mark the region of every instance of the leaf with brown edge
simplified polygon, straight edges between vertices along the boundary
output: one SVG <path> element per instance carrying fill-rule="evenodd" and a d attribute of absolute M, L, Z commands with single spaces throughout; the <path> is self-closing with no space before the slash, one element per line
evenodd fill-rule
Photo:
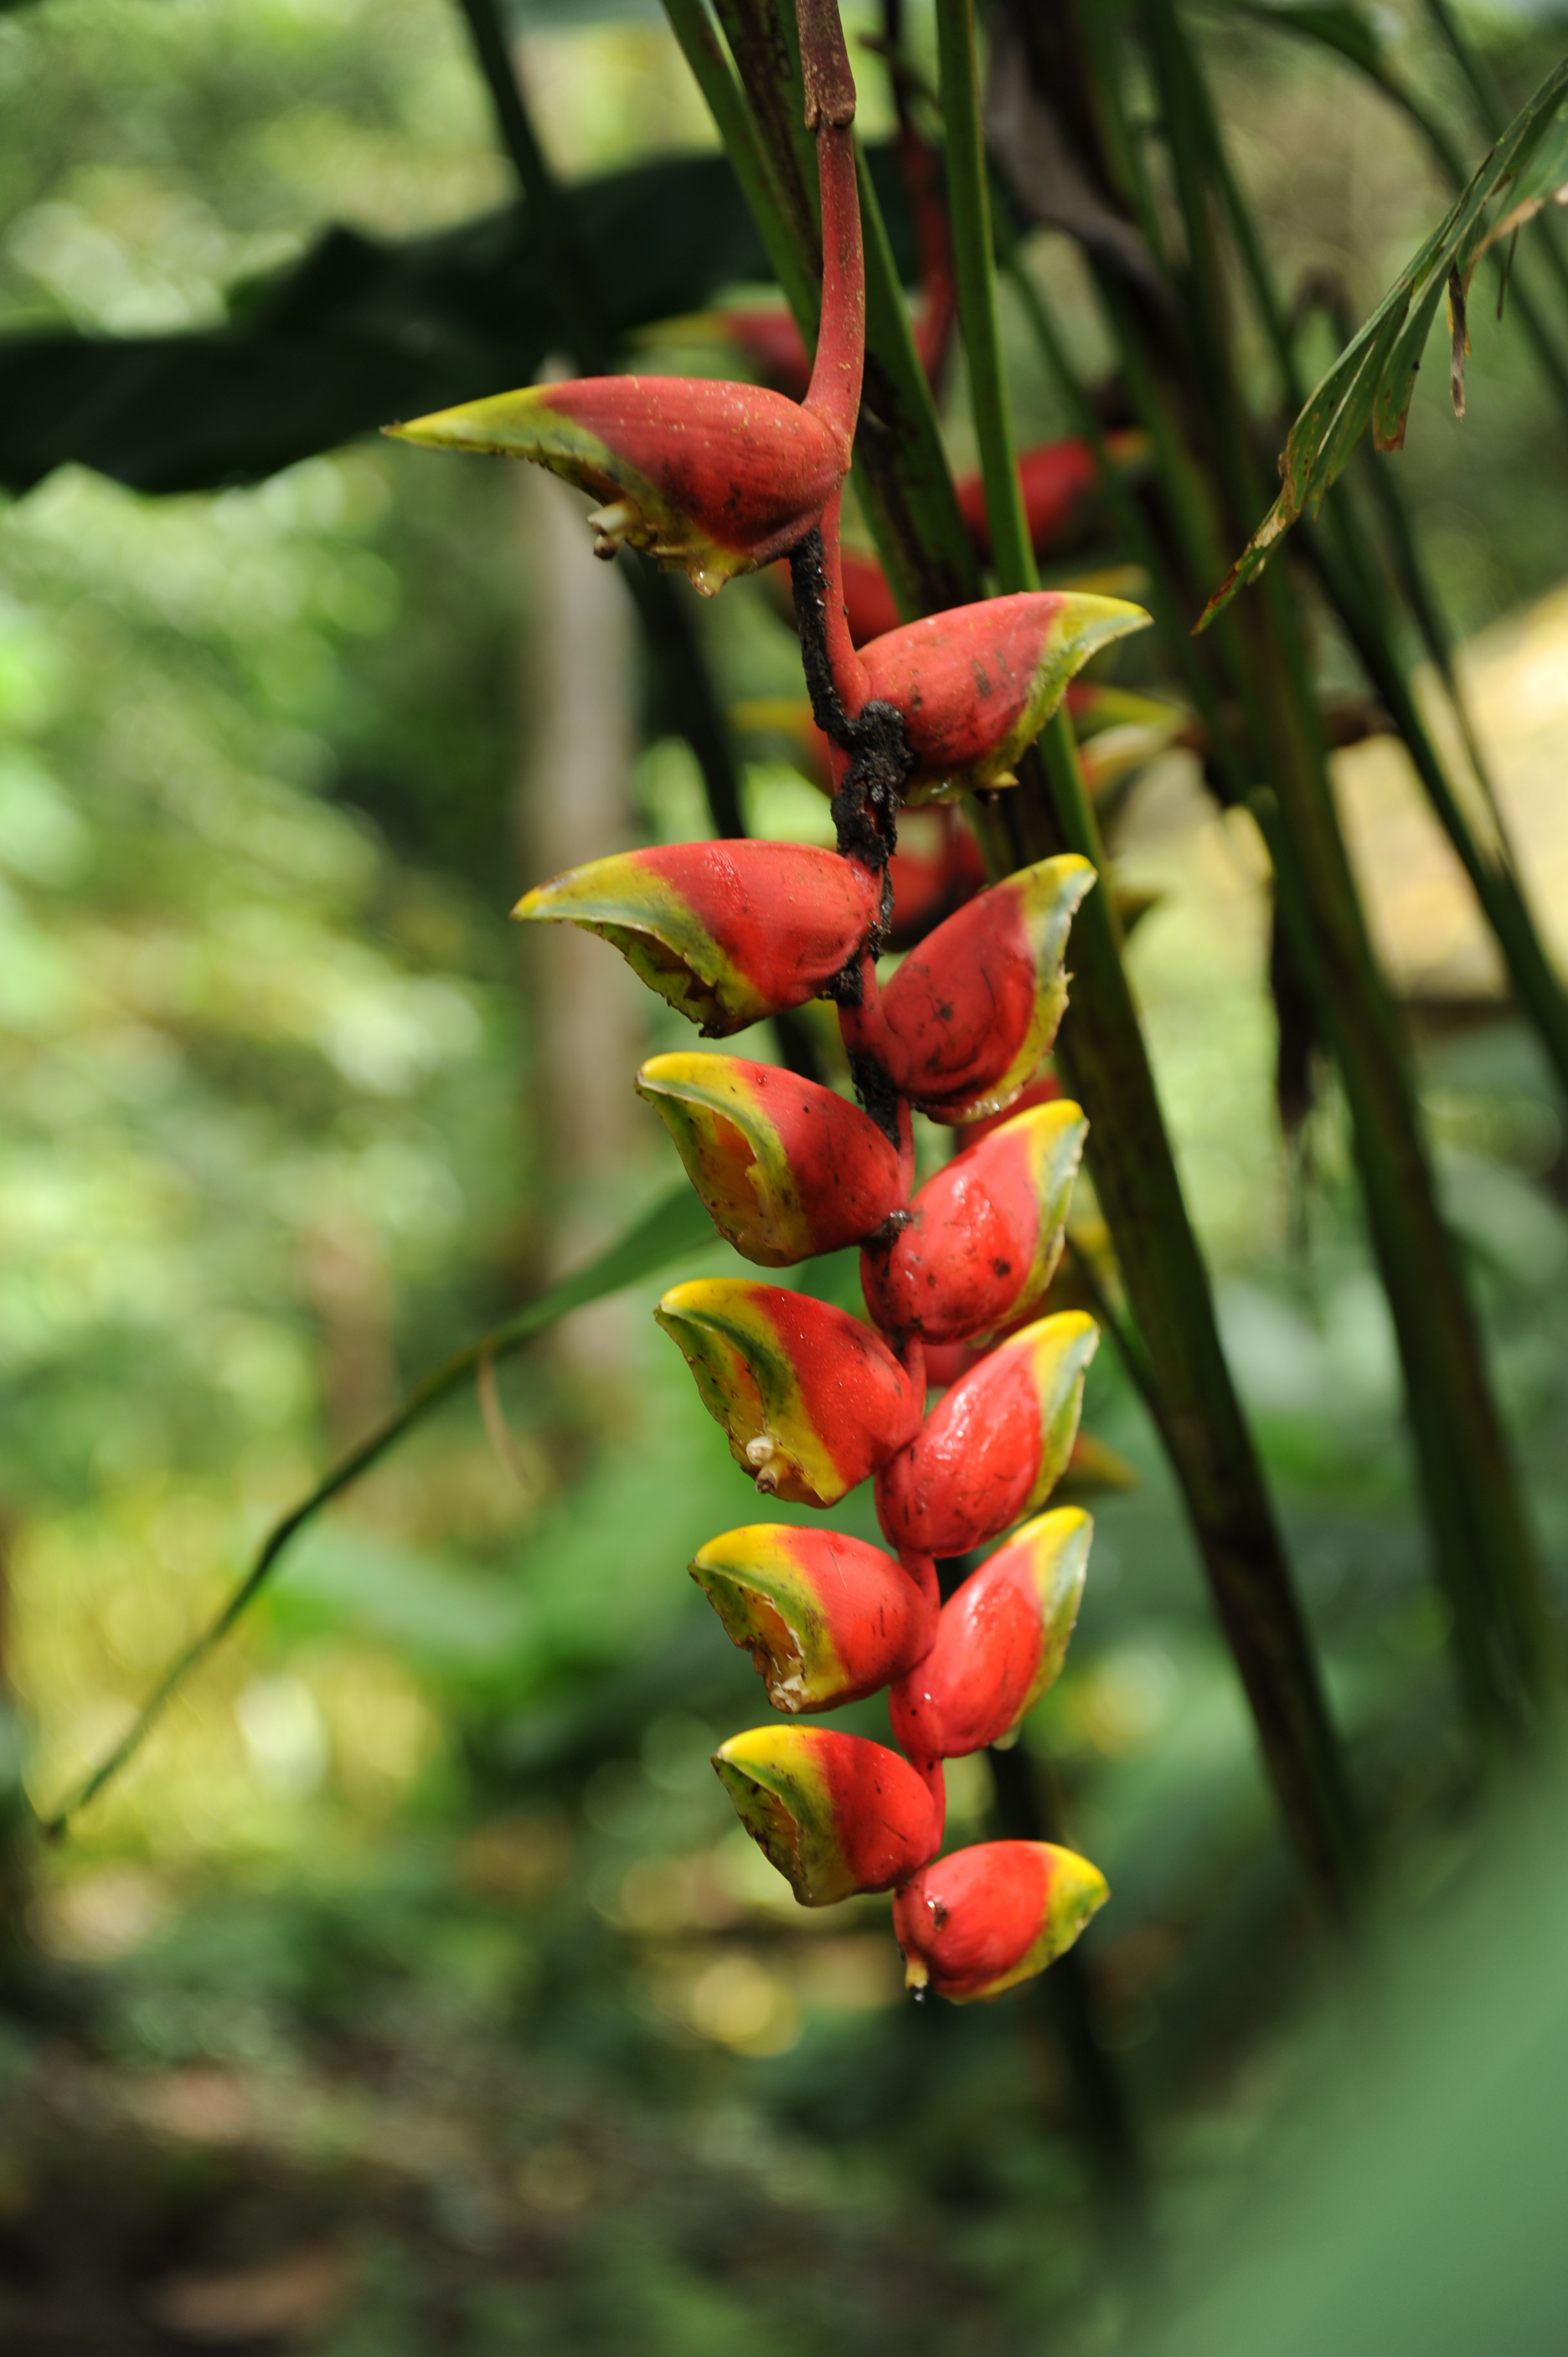
<path fill-rule="evenodd" d="M 1455 333 L 1462 333 L 1463 296 L 1480 255 L 1568 187 L 1568 61 L 1561 62 L 1506 129 L 1444 219 L 1314 391 L 1293 425 L 1281 461 L 1282 491 L 1198 619 L 1201 631 L 1262 569 L 1283 536 L 1302 515 L 1313 516 L 1369 425 L 1380 450 L 1400 448 L 1417 371 L 1438 305 L 1451 285 L 1461 290 Z"/>

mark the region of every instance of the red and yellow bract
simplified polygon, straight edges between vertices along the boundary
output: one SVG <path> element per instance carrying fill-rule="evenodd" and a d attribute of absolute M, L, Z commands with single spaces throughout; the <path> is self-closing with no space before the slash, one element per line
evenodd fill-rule
<path fill-rule="evenodd" d="M 959 1125 L 1005 1109 L 1033 1079 L 1055 1036 L 1068 997 L 1063 961 L 1072 914 L 1096 879 L 1092 866 L 1076 855 L 1063 855 L 1025 869 L 984 891 L 943 922 L 906 959 L 887 990 L 845 1018 L 855 1042 L 880 1049 L 894 1085 L 932 1120 Z"/>
<path fill-rule="evenodd" d="M 940 1343 L 978 1339 L 1028 1318 L 1042 1303 L 1061 1255 L 1069 1204 L 1088 1126 L 1077 1104 L 1059 1099 L 1012 1116 L 971 1152 L 962 1154 L 918 1190 L 910 1205 L 910 1219 L 885 1246 L 868 1246 L 862 1254 L 862 1284 L 869 1313 L 884 1332 Z"/>
<path fill-rule="evenodd" d="M 949 1558 L 966 1553 L 1041 1506 L 1066 1467 L 1078 1426 L 1084 1379 L 1099 1339 L 1094 1320 L 1083 1312 L 1069 1311 L 1037 1321 L 998 1347 L 949 1389 L 909 1446 L 886 1462 L 877 1478 L 876 1504 L 882 1529 L 895 1548 Z"/>
<path fill-rule="evenodd" d="M 832 1730 L 788 1725 L 757 1728 L 730 1738 L 714 1754 L 714 1764 L 745 1825 L 805 1906 L 820 1906 L 902 1884 L 933 1856 L 942 1838 L 943 1813 L 939 1786 L 882 1744 Z"/>
<path fill-rule="evenodd" d="M 960 2003 L 992 1999 L 1044 1968 L 1073 1943 L 1109 1894 L 1104 1878 L 1092 1865 L 1070 1851 L 1045 1843 L 1004 1841 L 965 1848 L 929 1867 L 898 1891 L 894 1907 L 894 1929 L 906 1958 L 907 1982 Z"/>
<path fill-rule="evenodd" d="M 792 1713 L 829 1710 L 877 1691 L 926 1658 L 936 1634 L 939 1606 L 934 1569 L 927 1563 L 911 1572 L 873 1545 L 839 1533 L 760 1523 L 727 1533 L 701 1548 L 691 1567 L 735 1644 L 750 1651 L 775 1708 Z"/>
<path fill-rule="evenodd" d="M 764 1266 L 782 1266 L 855 1243 L 885 1225 L 908 1201 L 909 1174 L 906 1158 L 866 1114 L 831 1090 L 783 1070 L 735 1058 L 693 1052 L 661 1055 L 642 1066 L 637 1085 L 663 1118 L 693 1186 L 720 1232 L 745 1257 Z"/>
<path fill-rule="evenodd" d="M 786 843 L 693 843 L 637 850 L 595 861 L 536 887 L 514 911 L 523 920 L 568 920 L 609 939 L 643 979 L 710 1037 L 722 1037 L 817 996 L 858 954 L 879 912 L 880 881 L 864 866 L 822 850 Z"/>
<path fill-rule="evenodd" d="M 943 611 L 876 638 L 858 650 L 871 695 L 894 706 L 901 716 L 916 766 L 904 791 L 910 805 L 1013 783 L 1015 764 L 1061 700 L 1069 681 L 1103 645 L 1146 626 L 1149 618 L 1136 605 L 1087 592 L 1043 591 L 1000 597 Z"/>
<path fill-rule="evenodd" d="M 846 1312 L 807 1295 L 742 1279 L 698 1279 L 667 1291 L 655 1314 L 687 1359 L 704 1405 L 727 1433 L 733 1457 L 751 1473 L 759 1490 L 796 1502 L 825 1507 L 834 1503 L 906 1446 L 918 1430 L 924 1394 L 878 1336 Z"/>
<path fill-rule="evenodd" d="M 890 1710 L 894 1736 L 911 1759 L 923 1762 L 963 1755 L 1012 1740 L 1022 1720 L 1060 1674 L 1081 1600 L 1093 1525 L 1084 1510 L 1067 1506 L 1037 1517 L 962 1582 L 944 1608 L 931 1650 L 891 1689 Z"/>

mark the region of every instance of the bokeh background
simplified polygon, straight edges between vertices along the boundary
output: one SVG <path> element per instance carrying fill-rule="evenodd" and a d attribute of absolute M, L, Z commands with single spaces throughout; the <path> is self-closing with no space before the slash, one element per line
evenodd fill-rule
<path fill-rule="evenodd" d="M 714 1740 L 761 1716 L 756 1684 L 683 1572 L 694 1546 L 755 1509 L 650 1311 L 654 1277 L 570 1319 L 501 1372 L 499 1418 L 467 1392 L 314 1527 L 131 1768 L 52 1849 L 9 1817 L 0 2028 L 0 2338 L 19 2351 L 199 2347 L 840 2357 L 1099 2350 L 1138 2330 L 1150 2262 L 1217 2230 L 1323 2062 L 1322 1977 L 1168 1476 L 1112 1352 L 1096 1361 L 1086 1421 L 1139 1478 L 1105 1498 L 1070 1668 L 1026 1735 L 1115 1897 L 1082 1945 L 1092 2023 L 1042 1988 L 970 2011 L 908 2004 L 882 1900 L 807 1916 L 739 1831 L 707 1761 Z M 431 1363 L 609 1240 L 677 1177 L 663 1131 L 630 1089 L 639 1058 L 686 1036 L 597 943 L 520 940 L 507 916 L 521 889 L 578 857 L 710 831 L 697 769 L 668 722 L 623 582 L 591 559 L 580 500 L 548 479 L 371 440 L 217 494 L 152 499 L 67 467 L 0 512 L 0 1775 L 46 1813 L 120 1732 L 163 1663 L 223 1597 L 263 1529 Z M 1169 1121 L 1358 1774 L 1392 1856 L 1391 1907 L 1420 1928 L 1473 1878 L 1481 1836 L 1414 1506 L 1388 1315 L 1367 1258 L 1332 1085 L 1291 1147 L 1275 1117 L 1264 866 L 1246 821 L 1216 815 L 1187 756 L 1165 755 L 1122 789 L 1113 819 L 1122 880 L 1155 896 L 1130 951 Z M 206 324 L 337 221 L 390 239 L 464 221 L 511 195 L 459 16 L 436 0 L 46 0 L 0 15 L 0 325 L 138 334 Z M 1568 1573 L 1568 1164 L 1558 1108 L 1447 850 L 1387 739 L 1343 755 L 1338 783 L 1380 940 L 1409 1008 L 1427 1112 L 1554 1577 Z M 1418 395 L 1402 468 L 1549 939 L 1568 949 L 1568 450 L 1522 341 L 1481 311 L 1463 425 L 1433 367 Z M 1223 11 L 1200 18 L 1239 162 L 1286 283 L 1327 271 L 1362 314 L 1448 202 L 1412 130 L 1330 59 Z M 714 138 L 658 11 L 583 4 L 521 15 L 517 55 L 553 164 L 573 180 Z M 726 706 L 799 692 L 795 642 L 758 584 L 691 612 Z M 828 841 L 825 807 L 773 744 L 742 738 L 751 830 Z M 1523 93 L 1564 44 L 1550 16 L 1499 8 L 1467 20 L 1510 92 Z M 1069 250 L 1047 234 L 1029 248 L 1090 366 L 1104 361 Z M 1391 6 L 1386 27 L 1408 70 L 1458 113 L 1420 11 Z M 1065 430 L 1021 332 L 1012 352 L 1024 438 Z M 994 1800 L 983 1760 L 949 1771 L 954 1836 L 982 1835 Z M 729 365 L 682 323 L 650 339 L 649 365 Z M 887 98 L 867 57 L 864 119 L 886 127 Z M 961 379 L 948 404 L 953 452 L 970 454 Z"/>

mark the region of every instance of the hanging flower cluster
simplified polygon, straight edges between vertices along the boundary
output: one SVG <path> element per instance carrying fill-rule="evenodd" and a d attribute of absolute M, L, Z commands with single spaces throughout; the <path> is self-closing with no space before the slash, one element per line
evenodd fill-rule
<path fill-rule="evenodd" d="M 737 1461 L 765 1496 L 824 1509 L 871 1479 L 886 1551 L 823 1529 L 769 1523 L 731 1531 L 703 1547 L 692 1569 L 736 1644 L 749 1650 L 781 1720 L 731 1738 L 714 1759 L 743 1823 L 806 1906 L 890 1889 L 909 1983 L 960 2001 L 993 1996 L 1043 1967 L 1071 1943 L 1107 1893 L 1093 1866 L 1048 1843 L 992 1842 L 942 1858 L 945 1760 L 1005 1742 L 1059 1671 L 1082 1589 L 1092 1525 L 1079 1508 L 1041 1511 L 1070 1457 L 1097 1328 L 1080 1310 L 1043 1316 L 1087 1126 L 1077 1105 L 1048 1096 L 1000 1121 L 1036 1082 L 1067 1000 L 1063 956 L 1073 912 L 1096 877 L 1082 858 L 1050 858 L 981 892 L 935 927 L 883 986 L 876 969 L 892 914 L 889 873 L 900 807 L 1001 786 L 1091 652 L 1147 618 L 1104 597 L 1054 592 L 1001 597 L 893 630 L 855 649 L 846 622 L 837 523 L 862 386 L 864 290 L 851 125 L 855 100 L 834 0 L 799 0 L 809 124 L 817 135 L 824 253 L 822 330 L 802 404 L 747 385 L 618 377 L 550 385 L 450 411 L 403 429 L 413 440 L 533 457 L 595 494 L 599 553 L 628 544 L 686 570 L 701 590 L 788 554 L 812 712 L 829 747 L 838 852 L 754 840 L 641 849 L 594 862 L 531 891 L 517 913 L 596 931 L 711 1039 L 823 996 L 835 1001 L 859 1104 L 790 1071 L 717 1053 L 658 1055 L 639 1075 L 717 1228 L 745 1258 L 775 1270 L 858 1243 L 869 1325 L 801 1291 L 725 1278 L 677 1285 L 658 1308 Z M 899 1750 L 799 1720 L 887 1688 Z M 972 1138 L 939 1175 L 914 1188 L 913 1110 Z M 936 1562 L 1014 1534 L 942 1604 Z M 927 1414 L 927 1347 L 973 1361 Z"/>

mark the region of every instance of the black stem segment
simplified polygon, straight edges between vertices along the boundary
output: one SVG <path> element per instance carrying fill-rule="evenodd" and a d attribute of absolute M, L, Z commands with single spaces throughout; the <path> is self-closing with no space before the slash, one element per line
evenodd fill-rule
<path fill-rule="evenodd" d="M 852 760 L 832 801 L 840 853 L 875 870 L 885 870 L 897 844 L 897 822 L 904 788 L 915 767 L 901 713 L 889 703 L 872 698 L 852 719 L 834 683 L 827 634 L 827 579 L 822 532 L 815 527 L 789 555 L 805 680 L 816 726 Z M 881 949 L 888 909 L 872 948 L 874 955 Z"/>

